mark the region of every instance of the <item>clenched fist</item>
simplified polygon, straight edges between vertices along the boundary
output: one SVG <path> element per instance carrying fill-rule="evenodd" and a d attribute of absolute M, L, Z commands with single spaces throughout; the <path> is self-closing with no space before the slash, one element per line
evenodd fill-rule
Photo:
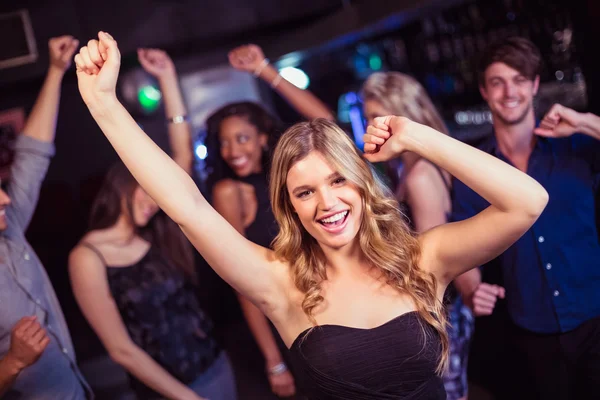
<path fill-rule="evenodd" d="M 420 125 L 405 117 L 390 116 L 380 117 L 375 118 L 372 124 L 367 127 L 366 133 L 363 137 L 364 145 L 364 157 L 372 162 L 381 162 L 390 160 L 400 155 L 405 149 L 400 139 L 410 129 L 414 129 Z"/>
<path fill-rule="evenodd" d="M 81 48 L 75 59 L 79 90 L 84 101 L 88 107 L 109 101 L 116 100 L 116 85 L 119 73 L 121 56 L 116 41 L 107 33 L 99 31 L 98 40 L 93 39 L 88 42 L 87 45 Z"/>
<path fill-rule="evenodd" d="M 473 312 L 474 316 L 487 316 L 492 314 L 494 308 L 498 298 L 503 299 L 505 298 L 505 289 L 497 285 L 492 285 L 485 283 L 480 283 L 469 298 L 464 299 L 465 302 Z"/>
<path fill-rule="evenodd" d="M 23 317 L 20 321 L 16 323 L 12 330 L 10 347 L 6 357 L 18 370 L 23 370 L 36 362 L 42 354 L 50 341 L 45 330 L 37 321 L 35 317 Z"/>
<path fill-rule="evenodd" d="M 144 70 L 159 80 L 168 77 L 173 77 L 176 73 L 174 64 L 168 54 L 162 50 L 156 49 L 150 49 L 140 48 L 138 51 L 138 59 Z"/>
<path fill-rule="evenodd" d="M 233 68 L 243 71 L 254 73 L 265 59 L 264 53 L 260 47 L 251 43 L 250 45 L 241 46 L 234 49 L 229 52 L 228 56 L 230 64 Z"/>
<path fill-rule="evenodd" d="M 63 73 L 69 68 L 74 53 L 79 45 L 79 41 L 71 36 L 67 35 L 63 36 L 51 38 L 48 43 L 50 62 L 50 67 L 54 68 Z"/>

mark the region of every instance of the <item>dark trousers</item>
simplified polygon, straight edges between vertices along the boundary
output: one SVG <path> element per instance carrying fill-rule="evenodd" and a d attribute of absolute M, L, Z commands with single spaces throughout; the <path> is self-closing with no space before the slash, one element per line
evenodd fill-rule
<path fill-rule="evenodd" d="M 587 321 L 574 330 L 565 333 L 545 335 L 534 333 L 517 328 L 513 338 L 520 354 L 524 359 L 514 361 L 519 362 L 523 361 L 527 367 L 527 371 L 537 398 L 545 400 L 598 399 L 600 395 L 600 316 Z"/>

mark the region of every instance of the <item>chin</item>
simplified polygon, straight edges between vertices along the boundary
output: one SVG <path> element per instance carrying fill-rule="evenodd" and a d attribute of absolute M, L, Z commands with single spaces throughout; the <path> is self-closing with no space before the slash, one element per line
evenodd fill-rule
<path fill-rule="evenodd" d="M 529 106 L 525 106 L 522 108 L 520 108 L 509 111 L 497 111 L 495 116 L 508 125 L 513 125 L 521 123 L 526 118 L 530 108 Z"/>
<path fill-rule="evenodd" d="M 341 249 L 358 243 L 358 230 L 354 231 L 351 227 L 346 227 L 347 230 L 341 234 L 333 236 L 328 235 L 322 236 L 319 242 L 321 245 L 332 249 Z"/>
<path fill-rule="evenodd" d="M 250 175 L 251 175 L 252 171 L 251 169 L 235 170 L 234 168 L 233 170 L 236 176 L 241 177 L 246 177 Z"/>
<path fill-rule="evenodd" d="M 323 244 L 327 247 L 338 250 L 349 246 L 353 244 L 354 240 L 353 239 L 343 238 L 344 239 L 340 238 L 342 240 L 332 240 L 326 241 L 321 244 Z"/>
<path fill-rule="evenodd" d="M 141 219 L 137 219 L 135 223 L 136 227 L 140 228 L 144 228 L 148 225 L 149 219 L 145 219 L 139 218 Z"/>

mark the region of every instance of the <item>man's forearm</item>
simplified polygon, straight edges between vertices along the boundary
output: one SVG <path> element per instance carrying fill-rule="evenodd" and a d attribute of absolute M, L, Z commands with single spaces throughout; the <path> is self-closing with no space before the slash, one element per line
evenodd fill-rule
<path fill-rule="evenodd" d="M 580 127 L 581 132 L 596 139 L 596 140 L 600 140 L 600 117 L 594 114 L 590 113 L 584 113 L 580 123 Z"/>
<path fill-rule="evenodd" d="M 10 357 L 5 356 L 4 358 L 0 359 L 0 397 L 4 396 L 5 393 L 11 388 L 19 374 L 22 371 Z"/>
<path fill-rule="evenodd" d="M 28 117 L 24 128 L 23 133 L 38 140 L 46 142 L 53 142 L 56 129 L 56 124 L 59 106 L 62 80 L 64 74 L 61 70 L 51 67 L 48 71 L 43 85 L 32 109 Z"/>

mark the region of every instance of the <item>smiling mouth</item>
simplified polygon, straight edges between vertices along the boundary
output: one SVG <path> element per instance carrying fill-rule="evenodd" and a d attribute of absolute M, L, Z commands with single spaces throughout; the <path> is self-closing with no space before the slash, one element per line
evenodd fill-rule
<path fill-rule="evenodd" d="M 234 167 L 240 167 L 245 165 L 248 161 L 248 157 L 237 157 L 239 158 L 231 159 L 230 162 Z"/>
<path fill-rule="evenodd" d="M 346 220 L 348 215 L 349 215 L 349 210 L 345 210 L 345 211 L 340 212 L 330 216 L 329 217 L 318 220 L 319 223 L 324 226 L 330 228 L 342 225 Z"/>
<path fill-rule="evenodd" d="M 519 106 L 520 102 L 516 101 L 505 101 L 507 102 L 502 102 L 502 106 L 505 108 L 510 109 L 516 108 Z"/>

